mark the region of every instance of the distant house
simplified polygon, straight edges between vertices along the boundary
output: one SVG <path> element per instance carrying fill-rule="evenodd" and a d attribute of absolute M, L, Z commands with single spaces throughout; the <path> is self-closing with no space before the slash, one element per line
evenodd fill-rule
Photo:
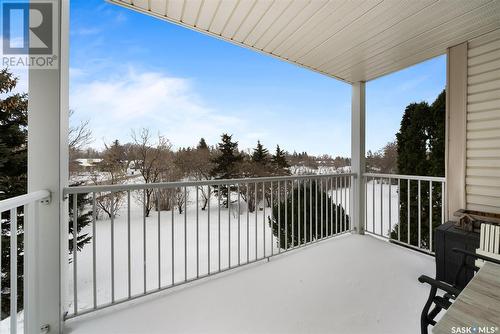
<path fill-rule="evenodd" d="M 80 159 L 75 159 L 75 160 L 79 167 L 80 167 L 85 170 L 92 170 L 96 167 L 98 163 L 99 163 L 104 159 L 96 158 L 78 158 Z"/>

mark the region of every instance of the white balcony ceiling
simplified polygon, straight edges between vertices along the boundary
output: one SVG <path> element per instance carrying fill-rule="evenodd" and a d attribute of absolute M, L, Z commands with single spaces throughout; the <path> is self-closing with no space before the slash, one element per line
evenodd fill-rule
<path fill-rule="evenodd" d="M 456 45 L 500 27 L 500 1 L 496 0 L 307 0 L 111 0 L 111 2 L 142 12 L 281 59 L 347 82 L 367 81 L 412 65 L 444 53 L 448 47 Z"/>

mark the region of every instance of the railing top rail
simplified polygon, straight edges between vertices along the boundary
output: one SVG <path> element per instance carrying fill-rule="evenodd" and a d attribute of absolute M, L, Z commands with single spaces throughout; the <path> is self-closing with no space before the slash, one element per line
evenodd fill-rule
<path fill-rule="evenodd" d="M 385 178 L 403 179 L 412 180 L 431 181 L 442 182 L 446 182 L 446 178 L 444 177 L 423 176 L 409 175 L 392 174 L 370 173 L 365 173 L 362 175 L 366 177 Z"/>
<path fill-rule="evenodd" d="M 85 186 L 69 187 L 64 189 L 64 195 L 84 193 L 101 192 L 115 192 L 133 190 L 169 188 L 222 185 L 228 184 L 233 185 L 260 182 L 268 182 L 292 180 L 303 179 L 315 179 L 339 177 L 353 176 L 355 177 L 358 175 L 354 173 L 340 173 L 336 174 L 299 175 L 271 177 L 248 178 L 228 179 L 224 179 L 192 181 L 165 182 L 159 183 L 122 184 L 110 185 L 97 185 Z"/>
<path fill-rule="evenodd" d="M 0 201 L 0 213 L 15 208 L 37 201 L 50 197 L 50 192 L 47 190 L 41 190 L 22 195 Z"/>

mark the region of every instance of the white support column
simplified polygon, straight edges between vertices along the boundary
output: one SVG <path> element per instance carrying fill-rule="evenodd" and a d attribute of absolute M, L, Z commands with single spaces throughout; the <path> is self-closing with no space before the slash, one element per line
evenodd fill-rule
<path fill-rule="evenodd" d="M 68 89 L 69 73 L 69 0 L 61 0 L 53 3 L 57 7 L 58 19 L 54 21 L 56 32 L 56 38 L 53 42 L 53 47 L 58 49 L 58 69 L 29 69 L 28 152 L 28 192 L 44 189 L 51 190 L 52 200 L 48 206 L 42 205 L 39 210 L 38 261 L 39 274 L 38 289 L 38 316 L 40 327 L 49 326 L 49 333 L 63 333 L 62 325 L 64 310 L 64 305 L 61 301 L 64 294 L 66 278 L 65 273 L 68 264 L 67 239 L 67 219 L 68 213 L 67 204 L 62 197 L 62 189 L 68 185 L 68 105 L 69 93 Z"/>
<path fill-rule="evenodd" d="M 466 42 L 447 49 L 447 74 L 446 97 L 446 138 L 445 153 L 446 199 L 445 219 L 449 218 L 454 219 L 453 213 L 458 210 L 466 208 L 466 159 L 467 153 L 466 149 L 467 145 L 467 87 L 468 43 Z"/>
<path fill-rule="evenodd" d="M 352 101 L 351 132 L 351 166 L 352 172 L 358 174 L 354 180 L 352 188 L 351 201 L 353 208 L 351 209 L 353 226 L 353 233 L 364 234 L 365 228 L 365 189 L 363 179 L 363 174 L 365 171 L 365 82 L 357 82 L 352 84 Z"/>

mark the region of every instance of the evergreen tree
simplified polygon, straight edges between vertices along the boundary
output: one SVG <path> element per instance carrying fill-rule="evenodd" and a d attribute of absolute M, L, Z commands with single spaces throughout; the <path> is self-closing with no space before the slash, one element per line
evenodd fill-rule
<path fill-rule="evenodd" d="M 341 204 L 336 205 L 334 199 L 324 190 L 325 182 L 313 180 L 310 181 L 303 183 L 298 186 L 293 186 L 288 182 L 288 191 L 286 197 L 282 187 L 281 199 L 281 203 L 275 202 L 272 209 L 272 214 L 268 219 L 268 223 L 272 231 L 278 242 L 278 247 L 285 249 L 330 236 L 350 229 L 350 217 Z"/>
<path fill-rule="evenodd" d="M 429 127 L 429 136 L 430 162 L 431 166 L 429 175 L 434 176 L 445 176 L 445 138 L 446 96 L 446 92 L 444 89 L 430 107 L 431 115 L 431 124 Z"/>
<path fill-rule="evenodd" d="M 6 68 L 0 71 L 0 189 L 0 200 L 25 194 L 27 190 L 27 110 L 28 102 L 26 94 L 12 93 L 18 81 Z M 23 248 L 23 210 L 19 207 L 16 217 L 10 217 L 10 212 L 4 212 L 0 218 L 1 226 L 1 243 L 7 246 L 10 242 L 10 225 L 11 219 L 17 219 L 17 242 L 18 266 L 17 270 L 18 290 L 17 304 L 20 311 L 23 307 Z M 10 315 L 10 247 L 2 247 L 1 252 L 2 273 L 1 280 L 1 320 Z"/>
<path fill-rule="evenodd" d="M 207 144 L 204 138 L 201 138 L 197 146 L 197 149 L 200 150 L 207 150 L 209 149 Z"/>
<path fill-rule="evenodd" d="M 413 175 L 444 176 L 445 124 L 445 92 L 444 90 L 430 106 L 425 102 L 410 104 L 406 109 L 402 119 L 400 131 L 396 134 L 398 157 L 397 162 L 399 174 Z M 425 203 L 420 207 L 421 224 L 420 228 L 421 244 L 418 245 L 418 181 L 401 180 L 399 192 L 400 196 L 400 223 L 392 228 L 391 238 L 400 240 L 419 247 L 430 248 L 429 232 L 430 219 L 429 200 L 431 191 L 429 182 L 421 182 L 420 197 L 421 203 Z M 432 189 L 432 215 L 433 229 L 441 224 L 442 207 L 441 202 L 443 190 L 442 184 L 434 182 Z M 408 206 L 410 210 L 410 227 L 408 231 Z M 408 200 L 408 189 L 410 195 Z"/>
<path fill-rule="evenodd" d="M 286 158 L 286 154 L 285 151 L 280 149 L 279 145 L 277 145 L 275 154 L 272 156 L 272 160 L 273 164 L 277 167 L 278 172 L 285 172 L 285 174 L 289 174 L 288 168 L 289 170 L 290 166 Z"/>
<path fill-rule="evenodd" d="M 82 234 L 82 230 L 91 223 L 93 218 L 92 203 L 92 198 L 87 194 L 78 194 L 77 201 L 77 229 L 76 233 L 77 239 L 77 250 L 80 251 L 87 244 L 92 240 L 92 237 L 87 234 Z M 68 250 L 71 255 L 73 251 L 73 241 L 75 236 L 74 232 L 73 224 L 74 218 L 73 207 L 74 195 L 70 195 L 68 200 L 69 208 L 69 231 Z M 84 182 L 77 182 L 69 186 L 79 186 L 84 185 Z"/>
<path fill-rule="evenodd" d="M 263 146 L 259 140 L 256 147 L 253 151 L 254 151 L 252 155 L 252 161 L 259 164 L 263 165 L 267 165 L 269 162 L 269 151 L 263 147 Z"/>
<path fill-rule="evenodd" d="M 25 194 L 27 190 L 27 109 L 28 103 L 27 94 L 11 93 L 17 83 L 17 79 L 9 72 L 4 68 L 0 73 L 0 167 L 0 200 L 20 195 Z"/>
<path fill-rule="evenodd" d="M 243 160 L 243 156 L 238 151 L 238 142 L 232 142 L 232 135 L 224 134 L 221 137 L 221 141 L 218 145 L 218 149 L 219 153 L 212 160 L 214 167 L 212 170 L 211 175 L 217 179 L 231 179 L 239 176 L 238 164 Z M 214 192 L 221 195 L 224 200 L 224 204 L 227 208 L 229 204 L 227 200 L 229 191 L 234 189 L 229 189 L 225 186 L 214 186 Z"/>
<path fill-rule="evenodd" d="M 238 151 L 238 142 L 232 142 L 232 135 L 224 134 L 221 137 L 221 141 L 218 145 L 219 154 L 213 158 L 213 162 L 215 165 L 212 170 L 212 174 L 215 178 L 220 179 L 226 179 L 233 178 L 238 176 L 237 163 L 242 161 L 243 157 Z"/>

